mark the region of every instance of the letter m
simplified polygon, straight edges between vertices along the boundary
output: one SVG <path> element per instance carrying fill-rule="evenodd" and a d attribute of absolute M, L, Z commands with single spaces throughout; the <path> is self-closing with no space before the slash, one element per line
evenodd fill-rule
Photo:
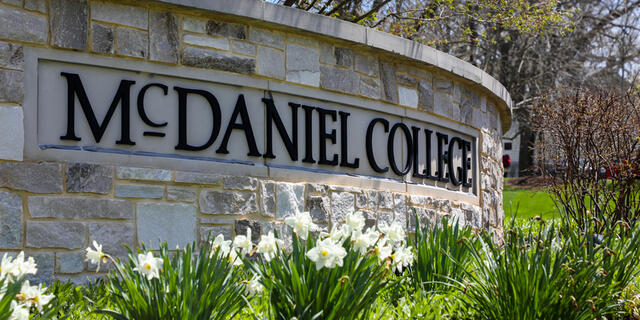
<path fill-rule="evenodd" d="M 118 105 L 121 104 L 121 134 L 120 139 L 116 141 L 116 144 L 136 145 L 130 138 L 130 87 L 136 82 L 129 80 L 122 80 L 120 83 L 113 100 L 105 117 L 101 123 L 99 123 L 90 103 L 82 83 L 78 74 L 61 72 L 61 75 L 66 78 L 68 87 L 67 96 L 67 133 L 59 138 L 63 140 L 68 140 L 81 141 L 80 137 L 76 136 L 75 131 L 75 97 L 77 97 L 94 138 L 98 144 L 101 140 L 112 117 Z"/>

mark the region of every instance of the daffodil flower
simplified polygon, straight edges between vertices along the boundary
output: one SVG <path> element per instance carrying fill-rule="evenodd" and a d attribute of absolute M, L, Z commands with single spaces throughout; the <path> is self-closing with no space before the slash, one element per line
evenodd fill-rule
<path fill-rule="evenodd" d="M 244 235 L 240 235 L 236 236 L 233 242 L 233 247 L 236 249 L 240 249 L 240 252 L 242 255 L 246 255 L 250 253 L 253 247 L 253 245 L 251 241 L 251 228 L 247 228 L 247 232 L 246 236 Z"/>
<path fill-rule="evenodd" d="M 371 228 L 370 228 L 364 233 L 359 232 L 354 234 L 353 240 L 354 248 L 362 254 L 366 253 L 371 246 L 373 246 L 378 239 L 380 235 L 378 232 Z"/>
<path fill-rule="evenodd" d="M 99 271 L 100 265 L 101 260 L 106 263 L 105 257 L 106 257 L 102 250 L 102 245 L 98 244 L 94 239 L 93 244 L 95 250 L 90 247 L 87 247 L 86 250 L 85 261 L 88 261 L 93 264 L 97 264 L 98 266 L 96 272 Z"/>
<path fill-rule="evenodd" d="M 253 296 L 260 295 L 263 291 L 264 287 L 263 286 L 260 282 L 260 278 L 258 276 L 254 276 L 251 280 L 248 280 L 244 281 L 245 287 L 245 293 L 249 296 Z"/>
<path fill-rule="evenodd" d="M 301 212 L 292 217 L 285 218 L 285 223 L 292 228 L 298 235 L 303 240 L 307 238 L 309 231 L 315 229 L 317 226 L 313 223 L 309 212 Z"/>
<path fill-rule="evenodd" d="M 323 240 L 319 240 L 316 244 L 316 246 L 307 252 L 306 256 L 315 263 L 317 271 L 324 267 L 328 268 L 332 268 L 343 265 L 343 260 L 347 253 L 344 248 L 340 245 L 334 242 L 331 238 L 328 238 Z"/>
<path fill-rule="evenodd" d="M 397 248 L 395 252 L 392 255 L 392 260 L 393 258 L 392 265 L 398 272 L 402 272 L 403 268 L 410 266 L 413 264 L 414 257 L 410 246 L 408 247 L 401 247 Z"/>
<path fill-rule="evenodd" d="M 224 256 L 228 255 L 231 249 L 231 240 L 224 240 L 224 235 L 222 234 L 218 234 L 214 240 L 212 244 L 212 256 L 215 251 L 220 250 L 221 254 L 220 256 Z"/>
<path fill-rule="evenodd" d="M 162 269 L 163 264 L 163 260 L 160 258 L 155 258 L 151 252 L 147 252 L 146 254 L 138 254 L 138 266 L 132 270 L 139 272 L 145 276 L 146 276 L 147 280 L 151 280 L 154 278 L 159 278 L 159 271 L 161 267 Z"/>
<path fill-rule="evenodd" d="M 262 254 L 266 261 L 270 261 L 277 254 L 278 246 L 281 247 L 285 244 L 282 240 L 276 238 L 271 230 L 266 236 L 264 235 L 261 236 L 261 239 L 257 246 L 257 252 Z"/>
<path fill-rule="evenodd" d="M 365 219 L 362 211 L 358 211 L 356 212 L 347 214 L 345 221 L 345 225 L 348 229 L 349 233 L 351 234 L 353 239 L 355 234 L 361 233 L 365 225 Z"/>

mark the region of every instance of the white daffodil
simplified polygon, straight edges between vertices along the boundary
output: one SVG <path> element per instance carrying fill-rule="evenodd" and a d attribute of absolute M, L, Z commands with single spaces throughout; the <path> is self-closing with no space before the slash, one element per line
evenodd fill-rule
<path fill-rule="evenodd" d="M 246 280 L 245 283 L 245 293 L 250 296 L 260 295 L 263 291 L 264 286 L 260 283 L 260 279 L 258 276 L 254 276 L 251 280 Z"/>
<path fill-rule="evenodd" d="M 224 240 L 224 235 L 222 234 L 218 234 L 214 240 L 212 244 L 212 256 L 215 251 L 220 250 L 221 253 L 220 256 L 224 256 L 228 255 L 231 249 L 231 240 Z"/>
<path fill-rule="evenodd" d="M 93 244 L 95 250 L 90 247 L 87 247 L 86 250 L 85 261 L 88 261 L 93 264 L 98 264 L 96 272 L 98 272 L 100 268 L 101 262 L 104 258 L 104 263 L 106 263 L 105 255 L 102 250 L 102 245 L 98 244 L 94 239 Z"/>
<path fill-rule="evenodd" d="M 272 231 L 270 231 L 266 236 L 262 234 L 261 239 L 257 246 L 257 252 L 262 254 L 266 261 L 270 261 L 276 254 L 278 250 L 278 247 L 282 247 L 285 243 L 281 240 L 276 238 L 275 237 Z"/>
<path fill-rule="evenodd" d="M 316 246 L 307 252 L 306 256 L 316 264 L 316 269 L 319 270 L 324 267 L 329 268 L 333 268 L 336 266 L 343 266 L 343 259 L 347 254 L 344 248 L 339 244 L 335 242 L 332 238 L 328 238 L 323 240 L 319 240 L 316 244 Z"/>
<path fill-rule="evenodd" d="M 360 252 L 361 254 L 365 254 L 371 246 L 373 246 L 380 236 L 378 232 L 371 228 L 370 228 L 364 233 L 355 233 L 353 238 L 354 242 L 354 248 Z"/>
<path fill-rule="evenodd" d="M 405 232 L 401 225 L 395 221 L 388 226 L 386 224 L 382 224 L 382 226 L 380 226 L 380 230 L 385 234 L 387 238 L 395 242 L 399 242 L 405 240 Z"/>
<path fill-rule="evenodd" d="M 365 219 L 362 211 L 358 211 L 356 212 L 347 214 L 345 221 L 345 225 L 348 229 L 348 230 L 352 237 L 353 238 L 356 233 L 361 233 L 365 225 Z"/>
<path fill-rule="evenodd" d="M 233 242 L 233 248 L 236 249 L 240 249 L 240 253 L 243 255 L 246 255 L 250 253 L 253 247 L 253 245 L 251 241 L 251 228 L 247 228 L 247 232 L 246 236 L 244 235 L 240 235 L 236 236 Z"/>
<path fill-rule="evenodd" d="M 23 302 L 28 308 L 35 307 L 41 312 L 44 306 L 48 304 L 52 300 L 54 296 L 52 295 L 45 295 L 44 292 L 46 290 L 42 285 L 36 286 L 31 286 L 28 280 L 23 283 L 23 284 L 20 292 L 17 297 L 19 301 Z"/>
<path fill-rule="evenodd" d="M 18 301 L 12 300 L 11 303 L 11 312 L 12 312 L 10 317 L 9 320 L 28 320 L 30 315 L 29 308 L 24 304 L 16 302 Z"/>
<path fill-rule="evenodd" d="M 28 274 L 36 274 L 37 270 L 35 261 L 32 256 L 24 260 L 24 252 L 20 252 L 13 260 L 3 258 L 2 265 L 3 263 L 2 270 L 3 273 L 11 275 L 14 279 Z"/>
<path fill-rule="evenodd" d="M 385 260 L 387 257 L 391 256 L 393 249 L 391 245 L 389 245 L 389 241 L 386 238 L 379 241 L 377 246 L 375 247 L 374 251 L 376 255 L 379 259 L 381 261 Z"/>
<path fill-rule="evenodd" d="M 335 224 L 328 235 L 328 237 L 338 244 L 342 244 L 349 236 L 349 230 L 342 225 L 343 226 L 338 227 Z"/>
<path fill-rule="evenodd" d="M 243 264 L 242 259 L 240 259 L 235 249 L 231 249 L 228 259 L 229 263 L 231 263 L 235 266 L 239 266 Z"/>
<path fill-rule="evenodd" d="M 403 268 L 410 266 L 413 264 L 414 257 L 410 246 L 408 247 L 401 247 L 397 248 L 395 252 L 391 256 L 393 261 L 392 264 L 397 271 L 402 272 Z"/>
<path fill-rule="evenodd" d="M 0 279 L 4 279 L 7 274 L 13 269 L 13 261 L 11 257 L 9 257 L 7 253 L 5 253 L 0 263 Z"/>
<path fill-rule="evenodd" d="M 160 258 L 155 258 L 152 252 L 148 252 L 145 254 L 138 254 L 138 266 L 132 270 L 139 272 L 145 276 L 148 280 L 152 280 L 154 278 L 159 278 L 159 271 L 163 265 L 163 260 Z"/>
<path fill-rule="evenodd" d="M 305 239 L 307 238 L 309 230 L 314 230 L 317 226 L 313 223 L 309 212 L 301 212 L 292 217 L 285 218 L 285 223 L 292 228 L 297 233 L 300 238 Z"/>

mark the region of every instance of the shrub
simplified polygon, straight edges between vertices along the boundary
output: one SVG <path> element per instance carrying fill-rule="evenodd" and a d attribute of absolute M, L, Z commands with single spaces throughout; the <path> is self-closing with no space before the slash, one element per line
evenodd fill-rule
<path fill-rule="evenodd" d="M 469 270 L 471 254 L 470 248 L 477 247 L 479 243 L 476 236 L 472 232 L 471 228 L 460 226 L 457 221 L 451 225 L 446 217 L 442 219 L 440 224 L 432 228 L 420 225 L 416 216 L 416 231 L 411 244 L 415 249 L 415 261 L 410 273 L 413 286 L 415 291 L 450 291 L 454 282 L 461 281 Z"/>
<path fill-rule="evenodd" d="M 122 262 L 115 260 L 115 273 L 109 274 L 106 287 L 111 297 L 114 309 L 98 311 L 117 319 L 230 319 L 248 304 L 244 296 L 245 287 L 240 280 L 243 276 L 242 269 L 234 266 L 230 261 L 232 257 L 227 250 L 215 250 L 209 245 L 202 246 L 196 256 L 193 251 L 195 244 L 190 245 L 174 254 L 171 259 L 166 242 L 161 245 L 159 258 L 154 257 L 143 245 L 136 255 L 129 249 L 128 261 Z M 88 249 L 87 257 L 95 262 L 106 256 L 101 251 L 99 245 L 95 244 L 97 250 Z"/>
<path fill-rule="evenodd" d="M 581 230 L 592 229 L 599 232 L 614 225 L 619 221 L 623 221 L 633 226 L 640 217 L 640 185 L 636 180 L 640 175 L 640 96 L 636 93 L 621 94 L 613 91 L 594 92 L 579 90 L 555 96 L 548 96 L 535 106 L 531 124 L 539 134 L 535 145 L 537 161 L 544 174 L 548 176 L 553 184 L 551 190 L 558 207 L 566 220 L 576 224 Z"/>
<path fill-rule="evenodd" d="M 307 212 L 287 220 L 287 224 L 293 227 L 295 232 L 292 236 L 292 247 L 290 252 L 277 250 L 275 254 L 270 256 L 263 255 L 257 263 L 249 262 L 250 267 L 258 274 L 267 292 L 273 319 L 367 319 L 374 307 L 377 296 L 387 286 L 387 279 L 393 269 L 400 273 L 411 263 L 412 258 L 409 248 L 403 246 L 405 233 L 397 223 L 384 228 L 384 235 L 371 229 L 363 233 L 364 219 L 361 213 L 350 214 L 342 227 L 336 228 L 329 234 L 308 233 L 315 228 Z"/>
<path fill-rule="evenodd" d="M 461 284 L 460 290 L 465 293 L 467 305 L 482 319 L 593 319 L 615 314 L 620 311 L 621 293 L 637 273 L 636 265 L 640 249 L 640 228 L 636 229 L 630 237 L 616 237 L 614 233 L 609 234 L 600 245 L 592 233 L 581 233 L 576 230 L 565 230 L 565 234 L 560 233 L 553 225 L 534 231 L 523 232 L 520 227 L 513 225 L 505 233 L 505 242 L 502 248 L 491 241 L 490 235 L 483 234 L 480 248 L 471 247 L 474 266 L 474 270 L 467 273 L 469 280 Z"/>

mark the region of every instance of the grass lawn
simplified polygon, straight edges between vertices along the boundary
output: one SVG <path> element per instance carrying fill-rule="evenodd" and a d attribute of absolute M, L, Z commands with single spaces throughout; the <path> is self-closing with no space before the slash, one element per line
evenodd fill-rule
<path fill-rule="evenodd" d="M 541 188 L 516 187 L 507 185 L 508 178 L 505 180 L 503 196 L 503 204 L 506 220 L 510 219 L 514 215 L 520 219 L 528 219 L 536 216 L 540 216 L 545 219 L 551 219 L 558 216 L 557 210 L 550 195 Z"/>

